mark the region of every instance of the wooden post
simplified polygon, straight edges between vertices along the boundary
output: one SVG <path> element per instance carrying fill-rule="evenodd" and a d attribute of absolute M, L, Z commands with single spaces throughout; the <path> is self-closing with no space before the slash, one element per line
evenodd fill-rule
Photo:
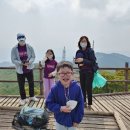
<path fill-rule="evenodd" d="M 42 73 L 43 67 L 42 69 L 41 61 L 39 61 L 39 74 L 40 86 L 40 95 L 43 95 L 43 82 Z"/>
<path fill-rule="evenodd" d="M 127 61 L 125 64 L 125 80 L 128 80 L 128 68 L 129 66 Z M 128 82 L 125 82 L 125 92 L 128 92 Z"/>

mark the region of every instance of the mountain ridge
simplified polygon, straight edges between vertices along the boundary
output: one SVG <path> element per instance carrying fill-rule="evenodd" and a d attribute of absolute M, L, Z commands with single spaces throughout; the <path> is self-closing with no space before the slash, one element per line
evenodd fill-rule
<path fill-rule="evenodd" d="M 96 52 L 96 55 L 97 61 L 99 65 L 99 67 L 125 67 L 125 63 L 128 62 L 129 65 L 130 63 L 130 57 L 124 55 L 119 53 L 113 53 L 105 54 L 107 53 Z"/>
<path fill-rule="evenodd" d="M 105 67 L 110 68 L 114 67 L 116 68 L 121 67 L 125 67 L 125 64 L 127 61 L 130 67 L 130 57 L 127 56 L 119 53 L 110 53 L 106 54 L 108 53 L 97 52 L 95 53 L 97 60 L 97 61 L 99 65 L 99 67 Z M 4 61 L 0 63 L 0 67 L 10 67 L 14 66 L 14 64 L 10 62 L 6 61 Z"/>

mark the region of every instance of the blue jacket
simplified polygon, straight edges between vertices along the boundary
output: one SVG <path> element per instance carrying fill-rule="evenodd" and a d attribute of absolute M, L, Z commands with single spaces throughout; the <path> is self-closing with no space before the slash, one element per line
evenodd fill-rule
<path fill-rule="evenodd" d="M 51 92 L 50 92 L 46 101 L 46 105 L 48 109 L 54 113 L 54 118 L 55 116 L 56 122 L 57 122 L 62 125 L 69 127 L 72 127 L 73 126 L 73 122 L 80 123 L 83 117 L 84 113 L 84 102 L 81 88 L 80 87 L 76 81 L 72 81 L 70 86 L 69 89 L 69 96 L 70 100 L 76 100 L 78 102 L 76 108 L 74 109 L 69 113 L 65 113 L 60 111 L 61 106 L 65 106 L 66 104 L 65 92 L 64 87 L 61 83 L 62 82 L 58 81 L 55 86 L 51 89 Z"/>

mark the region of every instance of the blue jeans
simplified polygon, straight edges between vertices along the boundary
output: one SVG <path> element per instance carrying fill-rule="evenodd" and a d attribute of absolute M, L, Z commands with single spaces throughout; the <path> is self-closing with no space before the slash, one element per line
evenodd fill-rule
<path fill-rule="evenodd" d="M 56 130 L 76 130 L 76 128 L 74 127 L 68 127 L 61 125 L 60 124 L 56 122 Z"/>

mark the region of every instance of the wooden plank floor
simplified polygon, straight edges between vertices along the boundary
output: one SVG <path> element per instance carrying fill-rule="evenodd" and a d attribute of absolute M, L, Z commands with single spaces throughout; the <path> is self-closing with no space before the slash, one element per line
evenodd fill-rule
<path fill-rule="evenodd" d="M 129 130 L 130 130 L 130 93 L 119 93 L 117 94 L 106 94 L 94 95 L 93 98 L 92 112 L 116 112 L 114 111 L 118 112 L 125 125 L 128 129 Z M 19 100 L 20 100 L 19 96 L 0 96 L 0 107 L 9 107 L 9 108 L 11 107 L 20 108 L 19 104 Z M 43 97 L 39 97 L 39 102 L 30 102 L 26 104 L 26 105 L 34 107 L 42 108 L 43 106 Z"/>
<path fill-rule="evenodd" d="M 93 107 L 93 111 L 96 107 L 98 109 L 95 111 L 107 111 L 112 112 L 117 111 L 120 115 L 120 116 L 128 129 L 129 130 L 130 130 L 130 94 L 116 94 L 118 95 L 112 94 L 114 95 L 105 95 L 95 96 L 93 99 L 94 103 Z"/>
<path fill-rule="evenodd" d="M 91 112 L 85 112 L 85 117 L 84 115 L 83 121 L 82 121 L 77 129 L 78 130 L 121 130 L 113 114 L 111 113 L 107 113 L 107 114 Z M 12 121 L 14 114 L 19 110 L 12 109 L 11 111 L 11 107 L 10 109 L 1 109 L 0 112 L 0 130 L 14 130 L 14 128 L 12 128 Z M 46 130 L 55 130 L 55 123 L 54 119 L 53 114 L 50 114 L 49 119 L 49 123 L 47 125 Z M 32 130 L 32 128 L 26 127 L 26 130 Z"/>
<path fill-rule="evenodd" d="M 3 109 L 1 109 L 0 112 L 0 130 L 14 130 L 14 128 L 12 126 L 12 122 L 14 115 L 20 110 L 16 110 L 13 108 L 12 110 L 7 108 L 8 109 L 5 108 Z M 50 114 L 49 119 L 49 121 L 46 127 L 46 130 L 51 130 L 52 129 L 54 125 L 53 126 L 54 122 L 54 116 L 53 118 L 52 114 Z M 25 128 L 28 130 L 34 130 L 32 128 L 28 127 Z"/>

